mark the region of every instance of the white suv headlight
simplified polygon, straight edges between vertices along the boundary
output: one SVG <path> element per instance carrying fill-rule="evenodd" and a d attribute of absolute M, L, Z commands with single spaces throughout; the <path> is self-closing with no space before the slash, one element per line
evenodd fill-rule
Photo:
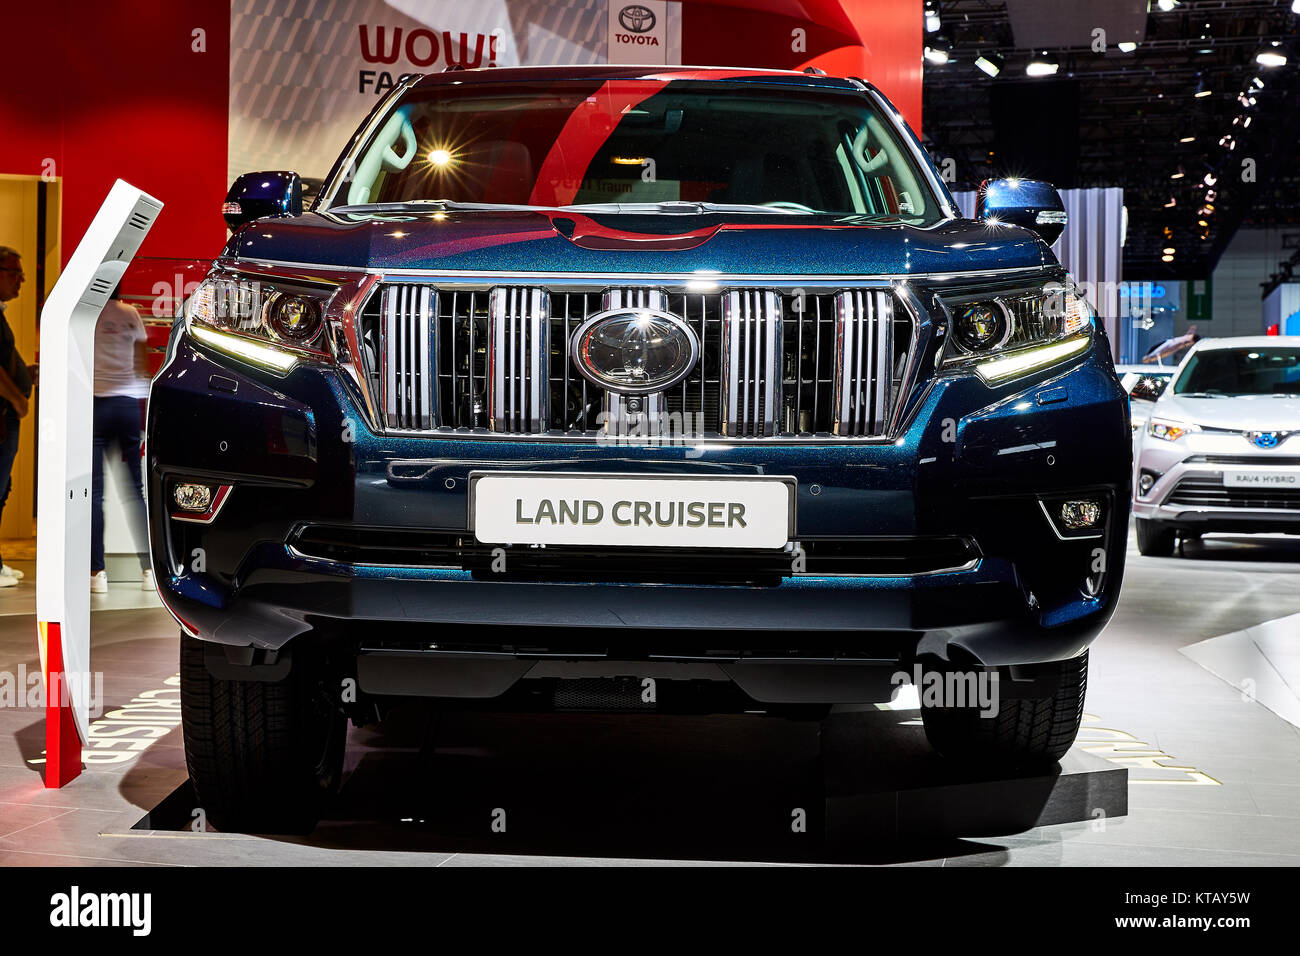
<path fill-rule="evenodd" d="M 1179 421 L 1152 417 L 1147 424 L 1147 434 L 1153 437 L 1172 442 L 1178 440 L 1186 434 L 1202 431 L 1198 425 Z"/>

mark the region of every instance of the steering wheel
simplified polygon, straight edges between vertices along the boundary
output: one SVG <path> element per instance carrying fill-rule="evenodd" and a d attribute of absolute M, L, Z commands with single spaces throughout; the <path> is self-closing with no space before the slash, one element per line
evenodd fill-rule
<path fill-rule="evenodd" d="M 814 213 L 817 211 L 808 206 L 797 202 L 789 201 L 774 201 L 761 204 L 762 206 L 810 213 Z"/>

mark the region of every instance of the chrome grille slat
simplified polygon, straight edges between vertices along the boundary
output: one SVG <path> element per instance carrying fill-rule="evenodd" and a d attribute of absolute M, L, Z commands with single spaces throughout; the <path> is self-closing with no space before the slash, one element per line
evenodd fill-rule
<path fill-rule="evenodd" d="M 651 276 L 645 285 L 595 289 L 553 280 L 546 286 L 497 282 L 381 281 L 362 307 L 361 328 L 374 345 L 378 366 L 373 381 L 381 429 L 416 434 L 455 430 L 527 435 L 593 437 L 601 432 L 600 414 L 612 410 L 605 392 L 576 371 L 569 357 L 573 334 L 584 320 L 604 308 L 658 307 L 682 316 L 696 330 L 701 346 L 701 359 L 682 384 L 643 402 L 643 411 L 681 415 L 689 434 L 740 439 L 880 439 L 899 422 L 903 371 L 916 365 L 911 357 L 918 329 L 915 307 L 905 308 L 885 284 L 807 289 L 721 282 L 717 291 L 700 291 L 677 279 L 657 286 Z M 614 420 L 629 419 L 614 407 Z M 642 428 L 636 434 L 655 434 L 654 428 Z"/>
<path fill-rule="evenodd" d="M 775 435 L 782 375 L 781 329 L 782 323 L 782 303 L 780 294 L 772 290 L 733 290 L 723 292 L 721 305 L 723 377 L 720 390 L 726 412 L 720 426 L 723 435 L 739 437 L 762 437 Z"/>
<path fill-rule="evenodd" d="M 835 409 L 832 429 L 836 435 L 858 437 L 884 434 L 894 389 L 895 348 L 893 298 L 887 291 L 856 289 L 837 293 L 834 298 L 835 345 L 834 372 L 831 394 Z"/>
<path fill-rule="evenodd" d="M 436 426 L 435 377 L 433 371 L 433 350 L 434 320 L 431 310 L 433 291 L 428 285 L 403 285 L 386 286 L 382 294 L 380 312 L 382 318 L 379 330 L 380 346 L 381 415 L 388 428 L 402 430 L 428 430 Z"/>
<path fill-rule="evenodd" d="M 490 292 L 489 303 L 490 352 L 487 371 L 491 397 L 488 417 L 491 429 L 498 432 L 533 434 L 543 432 L 549 425 L 549 373 L 544 363 L 549 356 L 550 302 L 546 290 L 533 287 L 497 287 Z"/>

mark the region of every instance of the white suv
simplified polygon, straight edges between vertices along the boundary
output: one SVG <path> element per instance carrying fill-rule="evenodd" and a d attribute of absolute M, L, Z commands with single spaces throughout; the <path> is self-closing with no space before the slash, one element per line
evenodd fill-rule
<path fill-rule="evenodd" d="M 1211 532 L 1300 532 L 1300 336 L 1264 336 L 1200 340 L 1179 366 L 1172 384 L 1154 404 L 1141 435 L 1135 459 L 1134 510 L 1139 550 L 1144 555 L 1169 556 L 1178 537 Z"/>

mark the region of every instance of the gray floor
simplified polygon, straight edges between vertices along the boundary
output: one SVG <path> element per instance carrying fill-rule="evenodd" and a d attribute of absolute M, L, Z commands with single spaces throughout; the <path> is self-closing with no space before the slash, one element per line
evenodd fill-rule
<path fill-rule="evenodd" d="M 61 791 L 44 790 L 40 775 L 44 741 L 42 712 L 8 704 L 0 709 L 0 864 L 88 865 L 98 863 L 177 865 L 323 864 L 508 865 L 523 863 L 772 863 L 835 860 L 913 865 L 1300 865 L 1300 729 L 1287 720 L 1300 712 L 1300 539 L 1218 538 L 1188 544 L 1181 559 L 1146 559 L 1131 552 L 1120 610 L 1094 650 L 1080 750 L 1129 770 L 1129 815 L 1026 830 L 1015 835 L 872 847 L 816 847 L 790 830 L 790 808 L 817 798 L 822 775 L 816 726 L 769 719 L 450 715 L 432 733 L 415 710 L 379 730 L 353 731 L 348 785 L 329 818 L 307 839 L 186 832 L 185 778 L 176 697 L 176 631 L 154 597 L 122 584 L 95 602 L 93 664 L 104 670 L 107 711 L 96 724 L 85 773 Z M 37 670 L 30 565 L 19 565 L 30 574 L 21 587 L 0 592 L 0 673 Z M 915 734 L 914 715 L 902 700 L 887 716 Z M 136 827 L 151 810 L 153 830 Z"/>

